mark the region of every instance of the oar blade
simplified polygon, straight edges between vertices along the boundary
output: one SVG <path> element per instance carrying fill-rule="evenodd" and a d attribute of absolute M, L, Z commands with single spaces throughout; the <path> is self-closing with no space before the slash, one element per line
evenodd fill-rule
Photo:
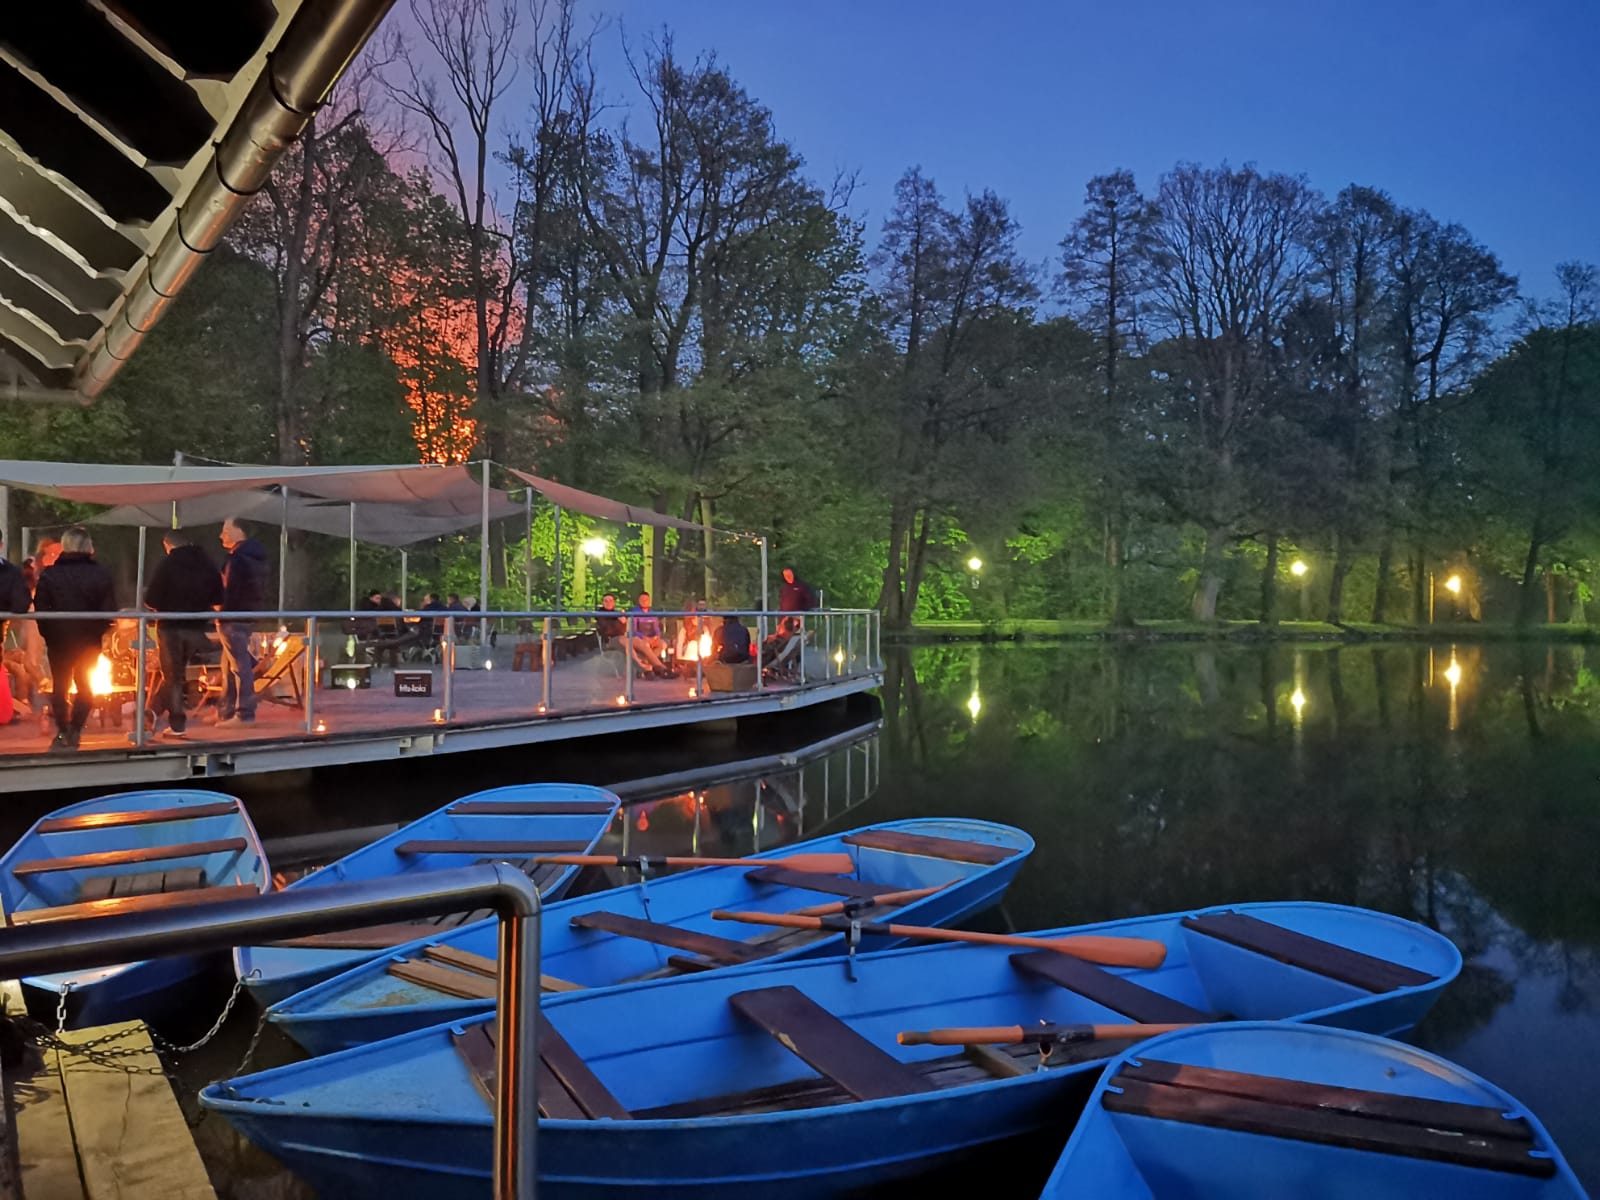
<path fill-rule="evenodd" d="M 1045 943 L 1050 948 L 1100 965 L 1152 969 L 1159 967 L 1164 963 L 1167 951 L 1163 942 L 1151 939 L 1089 935 L 1077 935 L 1065 938 L 1052 939 Z"/>
<path fill-rule="evenodd" d="M 819 874 L 849 874 L 855 870 L 855 865 L 849 853 L 811 853 L 777 858 L 752 860 L 751 866 L 780 866 L 788 870 Z"/>

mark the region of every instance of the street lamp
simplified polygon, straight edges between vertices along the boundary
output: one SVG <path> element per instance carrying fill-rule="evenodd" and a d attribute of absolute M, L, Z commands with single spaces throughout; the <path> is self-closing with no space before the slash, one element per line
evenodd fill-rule
<path fill-rule="evenodd" d="M 1291 564 L 1290 569 L 1291 574 L 1298 578 L 1303 577 L 1308 573 L 1308 568 L 1305 562 L 1297 559 Z"/>
<path fill-rule="evenodd" d="M 597 559 L 604 557 L 609 548 L 608 542 L 600 537 L 590 537 L 582 542 L 581 548 L 586 555 Z"/>
<path fill-rule="evenodd" d="M 1453 573 L 1445 582 L 1444 587 L 1454 596 L 1459 596 L 1462 586 L 1462 581 L 1459 575 Z"/>
<path fill-rule="evenodd" d="M 1309 617 L 1309 595 L 1308 591 L 1309 573 L 1308 563 L 1300 559 L 1295 559 L 1291 564 L 1289 569 L 1292 576 L 1300 581 L 1300 618 L 1306 621 Z"/>
<path fill-rule="evenodd" d="M 974 554 L 966 562 L 966 566 L 971 573 L 970 580 L 971 585 L 974 589 L 979 586 L 979 573 L 984 565 L 982 559 L 978 556 Z"/>

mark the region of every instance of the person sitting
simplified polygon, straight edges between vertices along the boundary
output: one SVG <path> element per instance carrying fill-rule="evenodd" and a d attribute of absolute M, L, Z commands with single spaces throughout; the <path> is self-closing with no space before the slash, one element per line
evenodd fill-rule
<path fill-rule="evenodd" d="M 91 673 L 101 653 L 101 639 L 111 623 L 109 619 L 83 618 L 40 622 L 53 678 L 51 706 L 58 731 L 51 750 L 77 750 L 92 707 Z M 33 601 L 37 612 L 115 612 L 116 604 L 111 574 L 95 560 L 93 543 L 86 529 L 74 527 L 63 534 L 61 556 L 41 572 Z M 75 687 L 76 693 L 69 708 L 68 693 Z"/>
<path fill-rule="evenodd" d="M 712 653 L 716 661 L 732 665 L 751 661 L 751 639 L 750 632 L 737 615 L 730 614 L 723 617 L 721 626 L 714 632 Z"/>
<path fill-rule="evenodd" d="M 762 654 L 764 669 L 776 673 L 786 673 L 792 669 L 803 639 L 801 617 L 792 613 L 779 619 L 775 632 L 762 642 Z"/>
<path fill-rule="evenodd" d="M 648 674 L 661 678 L 672 678 L 673 674 L 664 661 L 666 646 L 659 617 L 650 615 L 651 599 L 649 592 L 640 592 L 636 605 L 629 609 L 627 645 L 636 665 Z"/>
<path fill-rule="evenodd" d="M 354 621 L 353 631 L 358 639 L 369 642 L 377 636 L 378 628 L 376 618 L 359 618 Z M 383 597 L 380 589 L 372 589 L 357 607 L 357 611 L 366 612 L 374 612 L 383 611 Z"/>
<path fill-rule="evenodd" d="M 711 633 L 711 620 L 706 614 L 708 602 L 701 600 L 696 602 L 692 610 L 681 622 L 676 643 L 676 658 L 680 662 L 700 657 L 699 641 L 702 635 Z"/>
<path fill-rule="evenodd" d="M 24 568 L 8 561 L 0 554 L 0 646 L 4 645 L 7 634 L 11 627 L 11 618 L 27 613 L 32 606 L 32 590 Z M 4 649 L 4 661 L 6 669 L 11 676 L 11 692 L 14 699 L 32 696 L 38 684 L 37 673 L 29 668 L 20 640 L 17 648 Z M 13 706 L 12 723 L 20 719 Z M 0 551 L 3 552 L 3 531 L 0 531 Z M 18 632 L 23 633 L 23 622 L 18 622 Z"/>
<path fill-rule="evenodd" d="M 627 620 L 619 615 L 614 616 L 602 615 L 597 617 L 595 630 L 603 650 L 608 643 L 624 636 L 627 626 Z M 601 607 L 602 613 L 615 613 L 617 601 L 615 595 L 608 593 L 602 597 Z"/>
<path fill-rule="evenodd" d="M 145 606 L 157 612 L 207 612 L 223 603 L 223 586 L 220 571 L 203 550 L 189 543 L 180 531 L 170 530 L 163 535 L 164 557 L 155 570 L 143 595 Z M 156 621 L 160 677 L 149 699 L 147 723 L 152 731 L 164 710 L 169 724 L 162 736 L 169 741 L 187 738 L 185 696 L 188 665 L 208 653 L 207 621 L 182 619 Z"/>
<path fill-rule="evenodd" d="M 439 643 L 444 631 L 443 619 L 434 619 L 423 623 L 421 630 L 424 645 L 431 648 Z M 446 604 L 434 593 L 425 593 L 420 611 L 429 612 L 446 612 Z"/>

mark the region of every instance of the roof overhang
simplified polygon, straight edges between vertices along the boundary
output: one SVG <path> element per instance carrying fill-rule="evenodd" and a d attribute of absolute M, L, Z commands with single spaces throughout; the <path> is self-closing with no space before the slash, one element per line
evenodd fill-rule
<path fill-rule="evenodd" d="M 27 0 L 12 5 L 0 27 L 0 397 L 93 398 L 103 390 L 256 192 L 391 6 L 394 0 L 234 0 L 198 5 L 162 0 Z"/>

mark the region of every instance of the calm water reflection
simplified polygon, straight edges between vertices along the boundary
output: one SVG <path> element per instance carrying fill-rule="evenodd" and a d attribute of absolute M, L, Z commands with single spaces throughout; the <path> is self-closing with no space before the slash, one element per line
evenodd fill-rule
<path fill-rule="evenodd" d="M 1600 912 L 1600 652 L 1567 647 L 1221 647 L 1189 644 L 1156 646 L 937 646 L 897 652 L 890 663 L 882 737 L 842 751 L 857 773 L 841 814 L 840 767 L 769 768 L 718 785 L 672 785 L 629 806 L 612 840 L 635 849 L 713 853 L 769 846 L 821 828 L 825 790 L 828 829 L 921 814 L 979 815 L 1016 824 L 1034 834 L 1039 847 L 990 924 L 1032 928 L 1232 901 L 1302 898 L 1365 905 L 1437 926 L 1460 945 L 1470 965 L 1445 994 L 1416 1040 L 1509 1088 L 1544 1118 L 1589 1187 L 1600 1194 L 1600 1139 L 1592 1138 L 1600 1105 Z M 405 820 L 471 788 L 529 779 L 527 759 L 408 781 L 403 802 L 356 799 L 325 778 L 257 819 L 295 833 L 313 824 Z M 196 1131 L 229 1196 L 286 1200 L 304 1193 L 213 1119 Z M 541 763 L 532 776 L 601 782 L 621 776 L 616 756 L 589 753 Z M 636 776 L 702 766 L 709 751 L 678 746 L 637 753 L 628 768 Z M 197 1082 L 228 1072 L 250 1032 L 236 1021 L 231 1042 L 193 1070 Z M 267 1043 L 265 1060 L 290 1053 Z"/>

